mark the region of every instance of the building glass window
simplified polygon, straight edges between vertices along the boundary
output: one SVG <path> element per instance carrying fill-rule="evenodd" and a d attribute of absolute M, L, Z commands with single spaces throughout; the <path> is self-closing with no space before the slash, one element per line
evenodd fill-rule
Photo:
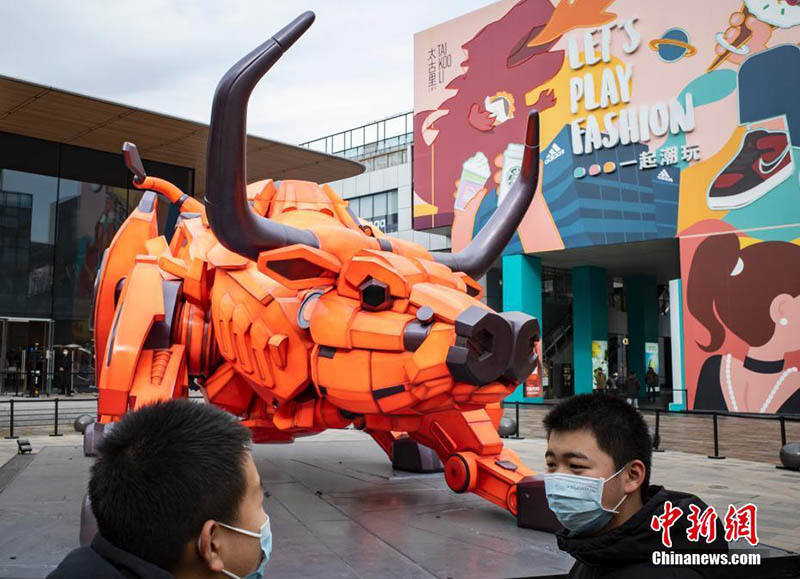
<path fill-rule="evenodd" d="M 386 168 L 389 166 L 389 155 L 381 155 L 374 158 L 373 163 L 374 170 L 378 170 Z"/>
<path fill-rule="evenodd" d="M 339 133 L 301 144 L 300 146 L 333 154 L 338 154 L 350 159 L 357 159 L 365 165 L 368 171 L 394 166 L 406 162 L 405 148 L 413 142 L 413 113 L 406 113 L 377 121 Z"/>
<path fill-rule="evenodd" d="M 398 192 L 396 189 L 351 199 L 349 200 L 350 206 L 354 213 L 360 217 L 372 223 L 379 229 L 385 233 L 393 233 L 398 231 L 398 221 L 397 196 Z"/>
<path fill-rule="evenodd" d="M 384 216 L 387 212 L 387 193 L 378 193 L 373 196 L 373 216 Z"/>
<path fill-rule="evenodd" d="M 59 281 L 54 285 L 53 318 L 70 322 L 58 327 L 57 343 L 87 344 L 91 337 L 89 321 L 91 311 L 94 281 L 100 266 L 103 253 L 128 215 L 127 188 L 61 178 L 59 185 L 59 197 L 57 221 L 57 239 L 55 261 L 55 276 Z"/>
<path fill-rule="evenodd" d="M 359 206 L 360 212 L 359 216 L 370 221 L 372 220 L 373 214 L 373 205 L 371 196 L 366 196 L 359 199 Z"/>
<path fill-rule="evenodd" d="M 360 216 L 360 204 L 358 198 L 352 198 L 347 200 L 350 209 L 356 216 Z"/>
<path fill-rule="evenodd" d="M 0 393 L 25 389 L 34 383 L 45 392 L 60 388 L 58 379 L 27 376 L 36 369 L 45 374 L 59 373 L 59 356 L 72 359 L 73 350 L 81 359 L 87 385 L 93 381 L 91 368 L 92 338 L 89 325 L 94 283 L 104 251 L 121 225 L 141 198 L 142 192 L 130 187 L 130 176 L 120 155 L 0 132 L 0 267 L 4 268 L 0 281 L 0 328 L 3 318 L 23 318 L 29 320 L 7 322 L 7 344 L 0 333 Z M 188 194 L 193 194 L 193 171 L 187 168 L 144 160 L 147 173 L 169 180 Z M 159 230 L 169 239 L 178 214 L 174 207 L 159 198 L 158 209 Z"/>
<path fill-rule="evenodd" d="M 50 317 L 55 221 L 58 183 L 55 177 L 5 169 L 1 169 L 0 174 L 0 261 L 4 272 L 0 279 L 0 301 L 2 305 L 2 315 L 41 317 Z"/>
<path fill-rule="evenodd" d="M 0 316 L 37 317 L 49 317 L 52 299 L 52 273 L 59 156 L 58 144 L 4 133 L 0 133 L 0 264 L 3 268 L 3 274 L 0 278 Z"/>

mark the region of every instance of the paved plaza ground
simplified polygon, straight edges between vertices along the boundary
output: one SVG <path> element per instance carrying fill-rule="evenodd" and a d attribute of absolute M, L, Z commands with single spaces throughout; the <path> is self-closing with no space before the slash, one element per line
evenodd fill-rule
<path fill-rule="evenodd" d="M 258 445 L 254 456 L 269 493 L 265 503 L 272 520 L 275 549 L 268 573 L 274 577 L 343 578 L 498 578 L 563 573 L 572 565 L 572 559 L 558 550 L 553 535 L 516 527 L 513 516 L 474 495 L 457 495 L 448 490 L 441 475 L 411 475 L 393 472 L 387 459 L 370 438 L 357 431 L 332 431 L 288 445 Z M 41 435 L 29 437 L 37 454 L 32 458 L 16 458 L 16 441 L 0 439 L 0 492 L 0 577 L 43 577 L 77 544 L 80 507 L 92 459 L 82 457 L 81 436 L 72 433 L 57 438 Z M 800 474 L 776 469 L 773 464 L 731 458 L 714 462 L 703 455 L 669 450 L 654 456 L 653 482 L 697 494 L 719 509 L 754 501 L 758 506 L 759 536 L 764 543 L 791 550 L 800 550 L 800 522 L 795 515 Z M 540 437 L 506 441 L 533 469 L 543 470 L 546 441 Z M 535 434 L 534 421 L 523 418 L 523 434 Z"/>
<path fill-rule="evenodd" d="M 271 577 L 327 579 L 405 579 L 441 577 L 485 579 L 563 573 L 573 564 L 571 558 L 558 550 L 552 534 L 517 528 L 514 517 L 475 495 L 456 495 L 447 488 L 441 475 L 413 475 L 394 473 L 385 455 L 369 437 L 357 431 L 340 431 L 300 440 L 290 445 L 257 445 L 253 454 L 269 494 L 265 501 L 274 536 L 273 555 L 267 571 Z M 0 530 L 0 577 L 44 577 L 78 542 L 80 504 L 85 490 L 92 459 L 83 457 L 80 436 L 72 435 L 56 438 L 38 436 L 29 438 L 38 455 L 20 470 L 17 457 L 0 470 Z M 1 440 L 2 457 L 14 456 L 15 442 Z M 10 466 L 15 472 L 2 476 Z"/>

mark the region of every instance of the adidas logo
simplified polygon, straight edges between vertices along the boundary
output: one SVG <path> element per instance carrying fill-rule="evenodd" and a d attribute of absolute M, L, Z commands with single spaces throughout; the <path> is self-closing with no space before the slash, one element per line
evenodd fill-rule
<path fill-rule="evenodd" d="M 544 161 L 544 165 L 548 165 L 549 163 L 563 155 L 565 153 L 564 149 L 560 147 L 557 143 L 554 143 L 548 152 Z"/>
<path fill-rule="evenodd" d="M 669 174 L 666 169 L 662 169 L 658 174 L 656 178 L 659 180 L 672 183 L 673 182 L 674 182 L 670 175 Z"/>

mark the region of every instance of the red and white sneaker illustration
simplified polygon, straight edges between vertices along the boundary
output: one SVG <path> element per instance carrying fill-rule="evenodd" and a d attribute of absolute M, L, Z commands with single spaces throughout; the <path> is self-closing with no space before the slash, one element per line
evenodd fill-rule
<path fill-rule="evenodd" d="M 792 175 L 794 168 L 790 141 L 786 132 L 761 129 L 754 129 L 746 133 L 739 151 L 733 159 L 717 176 L 707 192 L 707 204 L 711 210 L 727 210 L 741 208 L 754 202 Z"/>

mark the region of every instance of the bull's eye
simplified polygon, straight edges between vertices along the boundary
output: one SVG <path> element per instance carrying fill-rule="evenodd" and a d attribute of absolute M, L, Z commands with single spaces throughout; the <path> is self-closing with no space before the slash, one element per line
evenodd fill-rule
<path fill-rule="evenodd" d="M 392 304 L 392 299 L 390 294 L 388 285 L 376 279 L 369 277 L 359 286 L 361 296 L 362 308 L 369 311 L 379 311 L 389 309 Z"/>

